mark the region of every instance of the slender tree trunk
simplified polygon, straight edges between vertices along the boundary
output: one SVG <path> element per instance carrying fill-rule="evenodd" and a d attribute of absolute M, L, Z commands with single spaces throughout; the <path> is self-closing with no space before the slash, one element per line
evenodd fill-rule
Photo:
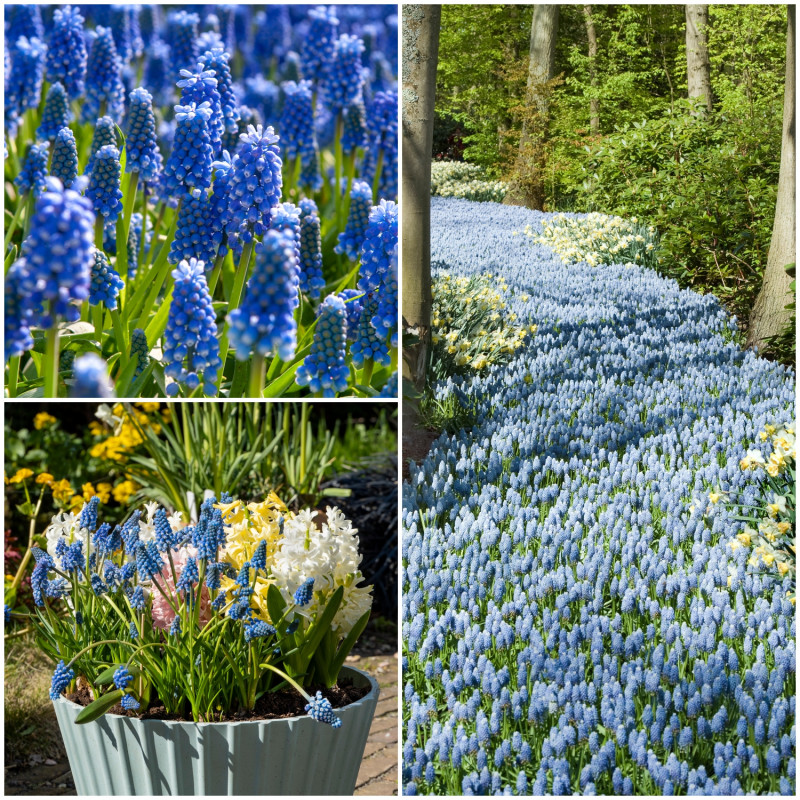
<path fill-rule="evenodd" d="M 689 98 L 697 98 L 705 101 L 705 109 L 707 113 L 711 113 L 712 107 L 709 54 L 708 49 L 708 5 L 690 5 L 686 4 L 685 8 L 686 22 L 686 41 L 688 94 Z"/>
<path fill-rule="evenodd" d="M 583 12 L 585 20 L 587 37 L 589 62 L 590 82 L 592 93 L 590 100 L 590 128 L 593 135 L 598 135 L 600 126 L 599 115 L 599 100 L 595 95 L 597 88 L 597 73 L 596 69 L 597 49 L 597 40 L 591 5 L 583 5 Z"/>
<path fill-rule="evenodd" d="M 529 53 L 530 57 L 526 93 L 526 107 L 523 119 L 514 185 L 507 196 L 505 203 L 521 203 L 535 209 L 542 209 L 544 202 L 544 178 L 545 164 L 544 151 L 549 109 L 549 83 L 554 77 L 555 54 L 559 17 L 559 5 L 536 4 L 534 8 L 532 20 Z"/>
<path fill-rule="evenodd" d="M 403 344 L 403 375 L 419 392 L 424 388 L 426 366 L 430 341 L 431 308 L 430 239 L 430 189 L 431 157 L 441 5 L 405 4 L 402 8 L 403 21 L 402 74 L 402 207 L 402 253 L 403 331 L 406 338 L 413 334 L 417 344 Z M 404 412 L 412 403 L 404 402 Z"/>
<path fill-rule="evenodd" d="M 790 322 L 792 313 L 784 307 L 791 302 L 790 286 L 791 280 L 784 267 L 796 262 L 795 150 L 795 5 L 788 5 L 788 15 L 782 146 L 775 217 L 765 273 L 763 283 L 750 317 L 747 340 L 748 345 L 763 345 L 768 337 L 780 334 Z"/>

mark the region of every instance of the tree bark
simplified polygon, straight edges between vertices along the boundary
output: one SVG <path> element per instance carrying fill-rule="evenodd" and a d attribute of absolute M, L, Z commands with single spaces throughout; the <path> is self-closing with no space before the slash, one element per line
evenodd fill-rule
<path fill-rule="evenodd" d="M 795 261 L 796 244 L 795 165 L 795 5 L 788 5 L 788 14 L 782 146 L 775 216 L 763 283 L 750 316 L 747 339 L 748 346 L 765 344 L 767 338 L 780 334 L 791 321 L 791 312 L 784 307 L 792 301 L 790 286 L 791 279 L 784 268 Z"/>
<path fill-rule="evenodd" d="M 586 28 L 588 47 L 590 82 L 592 93 L 590 100 L 590 127 L 592 135 L 598 135 L 600 127 L 599 112 L 599 100 L 595 95 L 597 88 L 597 73 L 596 69 L 597 49 L 597 40 L 591 5 L 583 5 L 583 11 Z"/>
<path fill-rule="evenodd" d="M 710 113 L 712 109 L 711 84 L 710 77 L 710 63 L 708 47 L 708 5 L 690 5 L 686 4 L 685 8 L 686 22 L 686 40 L 688 95 L 690 99 L 695 98 L 705 100 L 705 113 Z"/>
<path fill-rule="evenodd" d="M 503 202 L 511 204 L 523 204 L 532 208 L 541 210 L 544 204 L 544 172 L 545 166 L 544 149 L 549 109 L 549 89 L 547 85 L 554 77 L 555 54 L 559 17 L 559 5 L 536 4 L 533 12 L 529 50 L 530 57 L 527 81 L 525 112 L 523 118 L 514 184 Z"/>
<path fill-rule="evenodd" d="M 430 262 L 430 184 L 434 110 L 441 10 L 441 5 L 404 4 L 402 8 L 403 21 L 402 74 L 402 281 L 403 301 L 402 306 L 404 339 L 412 332 L 418 343 L 403 346 L 403 375 L 419 393 L 424 389 L 430 334 L 432 300 Z M 412 403 L 404 402 L 404 409 Z"/>

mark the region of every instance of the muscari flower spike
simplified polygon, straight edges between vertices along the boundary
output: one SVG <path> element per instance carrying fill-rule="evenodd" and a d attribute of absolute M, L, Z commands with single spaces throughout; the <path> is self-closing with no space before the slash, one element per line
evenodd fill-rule
<path fill-rule="evenodd" d="M 58 700 L 61 695 L 75 678 L 74 670 L 66 665 L 62 658 L 57 665 L 51 680 L 50 700 Z"/>
<path fill-rule="evenodd" d="M 222 367 L 219 351 L 216 320 L 204 272 L 204 264 L 193 258 L 187 261 L 182 261 L 172 273 L 174 282 L 173 296 L 164 337 L 164 351 L 165 373 L 176 381 L 166 389 L 174 397 L 180 386 L 184 386 L 190 391 L 194 391 L 204 379 L 204 392 L 208 395 L 215 395 L 218 371 Z"/>
<path fill-rule="evenodd" d="M 244 628 L 244 637 L 246 642 L 260 638 L 265 638 L 275 634 L 275 628 L 262 620 L 251 619 L 246 622 Z"/>
<path fill-rule="evenodd" d="M 377 301 L 377 306 L 371 320 L 379 338 L 387 337 L 397 330 L 397 300 L 396 251 L 398 240 L 398 206 L 392 201 L 381 200 L 380 204 L 372 209 L 361 250 L 361 268 L 359 274 L 358 288 L 365 293 L 372 293 Z"/>
<path fill-rule="evenodd" d="M 78 525 L 81 529 L 85 529 L 90 532 L 95 530 L 97 526 L 99 499 L 97 496 L 93 496 L 83 506 L 79 515 Z"/>
<path fill-rule="evenodd" d="M 95 30 L 88 57 L 86 73 L 85 101 L 81 110 L 81 122 L 88 122 L 104 113 L 119 120 L 123 114 L 125 102 L 125 91 L 122 79 L 122 67 L 111 30 L 99 25 Z"/>
<path fill-rule="evenodd" d="M 379 302 L 374 293 L 366 296 L 363 302 L 363 308 L 356 334 L 356 340 L 351 346 L 350 352 L 352 363 L 357 367 L 361 367 L 368 358 L 383 366 L 387 366 L 392 362 L 386 338 L 379 336 L 371 320 L 378 314 Z"/>
<path fill-rule="evenodd" d="M 22 116 L 27 109 L 36 108 L 39 104 L 44 73 L 46 46 L 39 38 L 28 38 L 23 36 L 14 41 L 8 51 L 11 57 L 11 68 L 8 74 L 5 96 L 5 111 L 7 125 L 11 134 L 15 133 L 17 121 L 16 115 Z"/>
<path fill-rule="evenodd" d="M 345 230 L 338 234 L 337 243 L 334 249 L 337 254 L 346 254 L 349 260 L 354 261 L 359 257 L 366 232 L 372 207 L 372 189 L 368 182 L 357 180 L 353 182 L 350 194 L 350 206 Z"/>
<path fill-rule="evenodd" d="M 113 682 L 117 689 L 124 690 L 132 683 L 134 679 L 133 676 L 125 665 L 120 665 L 115 671 L 113 675 Z"/>
<path fill-rule="evenodd" d="M 99 596 L 107 592 L 108 588 L 105 584 L 100 576 L 96 574 L 92 574 L 90 579 L 91 587 L 95 595 Z"/>
<path fill-rule="evenodd" d="M 197 14 L 180 10 L 178 11 L 170 11 L 167 17 L 167 28 L 168 40 L 170 45 L 171 71 L 173 75 L 179 75 L 181 69 L 188 69 L 195 65 L 197 60 L 197 45 L 198 27 L 200 19 Z"/>
<path fill-rule="evenodd" d="M 157 142 L 155 119 L 153 111 L 153 99 L 150 93 L 142 87 L 138 87 L 129 94 L 128 121 L 128 135 L 125 143 L 126 155 L 126 172 L 139 171 L 141 181 L 151 183 L 160 179 L 163 168 L 163 161 Z"/>
<path fill-rule="evenodd" d="M 322 187 L 322 179 L 319 169 L 319 150 L 316 136 L 312 103 L 313 95 L 313 87 L 311 81 L 303 80 L 298 82 L 288 81 L 281 85 L 284 95 L 284 103 L 279 125 L 285 158 L 300 158 L 302 168 L 299 182 L 315 191 Z"/>
<path fill-rule="evenodd" d="M 22 195 L 32 190 L 37 198 L 45 189 L 45 179 L 47 175 L 47 165 L 49 154 L 49 143 L 44 143 L 30 144 L 20 172 L 13 181 Z"/>
<path fill-rule="evenodd" d="M 145 607 L 145 598 L 143 589 L 141 585 L 137 585 L 134 589 L 132 594 L 130 597 L 130 603 L 132 608 L 137 611 L 143 611 Z"/>
<path fill-rule="evenodd" d="M 206 103 L 210 111 L 207 121 L 210 142 L 213 156 L 217 156 L 221 150 L 221 138 L 225 128 L 225 122 L 222 111 L 221 97 L 217 89 L 217 82 L 215 70 L 206 67 L 200 62 L 194 72 L 188 69 L 180 69 L 181 79 L 176 84 L 181 90 L 180 105 L 185 107 L 191 104 L 198 106 Z"/>
<path fill-rule="evenodd" d="M 77 398 L 110 398 L 115 396 L 114 390 L 109 378 L 107 364 L 98 354 L 91 352 L 76 358 L 73 367 L 73 383 L 70 389 L 70 397 Z"/>
<path fill-rule="evenodd" d="M 238 132 L 239 111 L 229 66 L 230 54 L 221 45 L 207 50 L 199 59 L 199 66 L 205 71 L 213 71 L 217 81 L 216 88 L 220 97 L 222 115 L 224 122 L 224 131 L 229 134 Z"/>
<path fill-rule="evenodd" d="M 180 637 L 182 632 L 180 617 L 176 615 L 172 621 L 169 630 L 169 635 L 171 636 Z"/>
<path fill-rule="evenodd" d="M 322 695 L 321 691 L 317 691 L 315 697 L 310 699 L 310 703 L 306 704 L 305 709 L 310 717 L 315 720 L 329 724 L 334 728 L 339 728 L 342 724 L 341 719 L 335 715 L 329 700 Z"/>
<path fill-rule="evenodd" d="M 361 60 L 364 49 L 364 43 L 358 36 L 343 34 L 335 42 L 328 69 L 321 87 L 322 95 L 327 106 L 336 113 L 341 113 L 349 106 L 357 100 L 361 94 L 363 82 L 363 73 Z"/>
<path fill-rule="evenodd" d="M 214 262 L 222 237 L 222 228 L 214 214 L 215 209 L 208 189 L 193 189 L 183 200 L 179 211 L 177 227 L 168 257 L 169 263 L 174 264 L 193 257 L 209 266 Z"/>
<path fill-rule="evenodd" d="M 382 398 L 396 399 L 398 395 L 398 374 L 396 370 L 389 378 L 380 391 L 378 396 Z"/>
<path fill-rule="evenodd" d="M 310 392 L 322 392 L 323 397 L 334 397 L 338 393 L 347 389 L 350 372 L 345 360 L 345 353 L 347 341 L 346 326 L 347 315 L 344 302 L 338 295 L 330 294 L 319 307 L 317 322 L 310 352 L 297 370 L 295 380 L 299 386 L 309 386 Z"/>
<path fill-rule="evenodd" d="M 336 31 L 339 23 L 336 14 L 335 7 L 318 6 L 309 11 L 308 16 L 310 24 L 303 44 L 302 59 L 302 72 L 306 77 L 315 82 L 320 82 L 325 78 L 330 64 L 334 48 Z"/>
<path fill-rule="evenodd" d="M 55 138 L 61 129 L 68 128 L 71 116 L 68 103 L 68 98 L 63 85 L 59 82 L 54 82 L 49 88 L 46 97 L 44 110 L 36 134 L 38 138 L 51 140 Z"/>
<path fill-rule="evenodd" d="M 131 335 L 131 345 L 130 358 L 136 360 L 137 364 L 134 374 L 134 379 L 139 377 L 147 367 L 149 363 L 149 349 L 145 332 L 143 329 L 135 328 Z"/>
<path fill-rule="evenodd" d="M 306 580 L 295 592 L 293 597 L 295 605 L 303 606 L 308 605 L 313 597 L 313 590 L 315 579 L 312 577 Z"/>
<path fill-rule="evenodd" d="M 238 254 L 242 252 L 243 245 L 252 241 L 254 236 L 261 236 L 267 231 L 273 207 L 280 202 L 282 186 L 282 165 L 278 143 L 279 138 L 271 126 L 266 128 L 250 126 L 246 134 L 242 134 L 238 151 L 232 163 L 233 173 L 228 184 L 229 200 L 226 225 L 229 246 Z"/>
<path fill-rule="evenodd" d="M 31 349 L 35 345 L 30 330 L 35 323 L 35 316 L 25 294 L 21 294 L 20 287 L 24 284 L 27 273 L 27 266 L 25 260 L 21 258 L 14 262 L 9 269 L 5 277 L 4 300 L 4 349 L 6 359 L 21 355 Z"/>
<path fill-rule="evenodd" d="M 311 198 L 303 198 L 299 203 L 300 213 L 300 289 L 309 295 L 312 300 L 318 300 L 325 285 L 325 281 L 322 272 L 322 265 L 321 224 L 316 204 Z"/>
<path fill-rule="evenodd" d="M 132 711 L 139 709 L 140 705 L 139 701 L 130 693 L 125 693 L 121 699 L 120 703 L 123 709 L 127 710 Z"/>
<path fill-rule="evenodd" d="M 64 127 L 56 134 L 53 150 L 51 168 L 51 175 L 59 179 L 65 188 L 70 188 L 78 175 L 78 158 L 76 142 L 72 130 L 68 127 Z"/>
<path fill-rule="evenodd" d="M 378 194 L 383 197 L 397 197 L 397 174 L 398 128 L 397 117 L 398 97 L 396 92 L 377 92 L 368 108 L 367 119 L 367 145 L 361 176 L 371 184 L 374 179 L 379 159 L 381 160 L 381 176 L 379 181 Z"/>
<path fill-rule="evenodd" d="M 165 189 L 175 196 L 185 195 L 192 188 L 206 189 L 211 183 L 213 152 L 208 126 L 211 110 L 210 105 L 206 102 L 199 105 L 175 106 L 175 119 L 177 124 L 172 152 L 167 161 L 164 172 Z"/>
<path fill-rule="evenodd" d="M 98 150 L 94 157 L 91 175 L 86 195 L 92 201 L 95 212 L 106 218 L 106 222 L 115 222 L 122 210 L 122 193 L 120 188 L 121 168 L 119 150 L 113 145 L 105 145 Z"/>
<path fill-rule="evenodd" d="M 103 302 L 110 311 L 117 308 L 117 297 L 124 286 L 124 282 L 113 268 L 104 252 L 96 249 L 92 268 L 89 301 L 90 305 L 94 306 Z"/>
<path fill-rule="evenodd" d="M 348 341 L 355 341 L 362 314 L 363 308 L 364 293 L 357 289 L 346 289 L 339 293 L 339 297 L 345 302 L 345 307 L 347 315 L 347 319 L 346 328 Z"/>
<path fill-rule="evenodd" d="M 193 592 L 194 585 L 199 582 L 199 572 L 196 559 L 193 557 L 189 557 L 186 562 L 176 585 L 176 590 L 188 594 Z"/>
<path fill-rule="evenodd" d="M 299 305 L 299 277 L 293 239 L 282 232 L 268 231 L 262 242 L 256 244 L 254 271 L 248 282 L 242 305 L 229 314 L 230 342 L 238 360 L 247 360 L 253 352 L 265 356 L 275 351 L 283 361 L 288 361 L 294 354 L 296 347 L 297 324 L 294 318 L 294 311 Z"/>
<path fill-rule="evenodd" d="M 349 155 L 358 148 L 365 148 L 367 140 L 366 117 L 366 110 L 363 98 L 363 91 L 347 107 L 344 113 L 344 121 L 341 145 L 344 154 Z"/>
<path fill-rule="evenodd" d="M 90 175 L 92 170 L 96 153 L 103 147 L 109 145 L 116 146 L 116 125 L 113 119 L 108 116 L 103 116 L 96 120 L 90 147 L 90 154 L 83 174 Z"/>
<path fill-rule="evenodd" d="M 16 42 L 19 37 L 35 38 L 44 39 L 44 26 L 42 21 L 40 7 L 36 5 L 13 4 L 6 7 L 6 29 L 5 33 L 7 41 Z"/>
<path fill-rule="evenodd" d="M 76 99 L 83 94 L 87 67 L 87 53 L 84 32 L 84 20 L 78 8 L 68 5 L 54 10 L 52 31 L 49 38 L 46 62 L 46 75 L 49 82 L 61 81 L 70 99 Z"/>

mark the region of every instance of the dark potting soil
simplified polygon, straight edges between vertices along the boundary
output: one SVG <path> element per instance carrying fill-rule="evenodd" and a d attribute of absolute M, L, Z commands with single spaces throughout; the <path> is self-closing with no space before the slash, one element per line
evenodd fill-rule
<path fill-rule="evenodd" d="M 232 722 L 296 717 L 306 715 L 305 706 L 307 701 L 297 691 L 285 689 L 277 692 L 267 693 L 257 700 L 253 711 L 243 710 L 225 714 L 205 721 L 212 722 Z M 334 709 L 338 709 L 357 701 L 369 693 L 369 686 L 356 687 L 345 677 L 340 683 L 330 688 L 322 686 L 307 689 L 308 693 L 313 697 L 318 689 L 330 702 Z M 108 713 L 144 719 L 184 722 L 194 721 L 175 713 L 168 713 L 157 697 L 143 714 L 123 709 L 120 704 L 113 706 Z M 65 695 L 66 699 L 83 706 L 87 706 L 93 701 L 87 686 L 79 686 L 75 692 Z"/>

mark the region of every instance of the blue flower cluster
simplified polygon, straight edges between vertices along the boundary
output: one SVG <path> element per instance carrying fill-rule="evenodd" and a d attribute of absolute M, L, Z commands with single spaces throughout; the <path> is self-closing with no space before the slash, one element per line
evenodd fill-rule
<path fill-rule="evenodd" d="M 125 90 L 122 81 L 122 65 L 119 58 L 111 29 L 99 25 L 91 35 L 92 39 L 87 62 L 84 101 L 81 110 L 81 122 L 89 122 L 100 116 L 107 114 L 113 118 L 120 119 L 124 110 Z"/>
<path fill-rule="evenodd" d="M 212 111 L 207 101 L 200 104 L 175 105 L 176 132 L 173 147 L 164 170 L 166 189 L 175 196 L 182 196 L 192 188 L 208 188 L 211 182 L 212 164 L 214 154 L 208 125 Z"/>
<path fill-rule="evenodd" d="M 794 374 L 735 344 L 736 325 L 714 297 L 694 294 L 638 265 L 565 265 L 550 249 L 518 234 L 527 224 L 536 231 L 550 215 L 494 204 L 432 198 L 432 260 L 438 270 L 461 276 L 487 273 L 509 284 L 508 314 L 537 322 L 539 332 L 505 365 L 437 384 L 436 397 L 452 396 L 478 414 L 474 428 L 440 437 L 404 486 L 403 586 L 404 698 L 403 779 L 406 794 L 795 794 L 796 634 L 794 607 L 787 596 L 788 580 L 749 567 L 745 549 L 728 546 L 742 524 L 718 497 L 728 491 L 752 505 L 759 490 L 738 465 L 766 422 L 789 421 L 794 404 Z"/>
<path fill-rule="evenodd" d="M 119 275 L 111 265 L 107 257 L 103 251 L 95 249 L 94 260 L 91 271 L 91 282 L 89 300 L 90 305 L 97 305 L 102 302 L 109 309 L 115 309 L 117 305 L 117 298 L 124 284 Z"/>
<path fill-rule="evenodd" d="M 311 198 L 303 198 L 300 202 L 300 289 L 309 295 L 312 300 L 318 300 L 325 285 L 322 270 L 323 263 L 321 235 L 321 223 L 316 204 Z"/>
<path fill-rule="evenodd" d="M 296 383 L 301 386 L 308 386 L 313 393 L 321 392 L 323 397 L 335 397 L 336 393 L 346 390 L 349 380 L 349 369 L 345 361 L 347 315 L 344 302 L 338 295 L 330 294 L 320 306 L 310 354 L 304 360 L 296 372 Z"/>
<path fill-rule="evenodd" d="M 67 6 L 53 10 L 53 26 L 49 41 L 46 64 L 46 74 L 49 81 L 62 81 L 70 98 L 76 98 L 83 94 L 87 63 L 87 53 L 83 30 L 84 20 L 78 8 Z"/>
<path fill-rule="evenodd" d="M 350 207 L 345 230 L 338 235 L 335 252 L 339 254 L 346 254 L 351 261 L 355 261 L 359 257 L 366 231 L 372 206 L 372 189 L 368 182 L 357 180 L 353 182 L 350 194 Z"/>
<path fill-rule="evenodd" d="M 50 146 L 46 143 L 30 144 L 20 172 L 13 181 L 22 195 L 33 190 L 34 196 L 38 197 L 45 188 L 45 180 L 47 173 L 47 165 Z"/>
<path fill-rule="evenodd" d="M 54 139 L 61 129 L 67 127 L 70 121 L 70 113 L 68 105 L 68 98 L 64 86 L 59 82 L 54 82 L 50 87 L 46 95 L 45 105 L 40 124 L 36 132 L 38 139 Z"/>
<path fill-rule="evenodd" d="M 65 188 L 70 188 L 78 175 L 78 162 L 77 147 L 74 135 L 70 128 L 66 127 L 58 131 L 54 141 L 51 168 L 51 175 L 59 179 Z"/>
<path fill-rule="evenodd" d="M 120 152 L 114 145 L 104 145 L 95 154 L 89 184 L 85 195 L 92 201 L 95 213 L 104 216 L 107 222 L 115 222 L 122 210 L 122 192 L 120 188 L 121 173 Z"/>
<path fill-rule="evenodd" d="M 110 398 L 115 396 L 108 374 L 108 366 L 101 356 L 93 352 L 88 352 L 75 359 L 73 367 L 73 383 L 70 389 L 70 398 Z"/>
<path fill-rule="evenodd" d="M 157 142 L 155 118 L 152 105 L 153 99 L 150 93 L 142 87 L 138 87 L 129 94 L 128 121 L 128 135 L 125 143 L 126 153 L 126 172 L 138 171 L 142 181 L 155 184 L 160 178 L 163 166 L 163 161 Z"/>

